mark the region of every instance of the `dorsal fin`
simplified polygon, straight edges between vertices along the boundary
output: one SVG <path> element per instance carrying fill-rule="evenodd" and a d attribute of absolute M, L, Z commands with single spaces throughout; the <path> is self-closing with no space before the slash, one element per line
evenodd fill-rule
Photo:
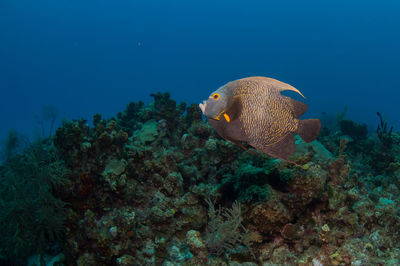
<path fill-rule="evenodd" d="M 304 103 L 293 99 L 289 97 L 285 97 L 287 100 L 292 106 L 293 114 L 295 118 L 299 118 L 301 116 L 306 112 L 308 107 L 307 104 Z"/>
<path fill-rule="evenodd" d="M 268 84 L 269 86 L 267 87 L 275 89 L 280 92 L 282 91 L 289 90 L 296 92 L 302 96 L 304 99 L 305 97 L 299 90 L 288 84 L 277 80 L 272 78 L 262 77 L 257 76 L 253 77 L 250 77 L 242 79 L 243 80 L 259 80 L 264 82 Z"/>

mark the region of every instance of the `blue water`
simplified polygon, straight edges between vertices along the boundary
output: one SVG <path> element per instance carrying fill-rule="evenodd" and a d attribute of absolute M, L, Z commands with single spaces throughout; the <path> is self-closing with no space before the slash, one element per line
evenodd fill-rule
<path fill-rule="evenodd" d="M 378 122 L 376 111 L 380 111 L 398 131 L 400 124 L 398 105 L 400 94 L 399 64 L 400 60 L 400 1 L 352 1 L 346 0 L 324 1 L 317 0 L 303 1 L 180 1 L 126 0 L 122 1 L 46 0 L 0 0 L 0 121 L 1 125 L 0 138 L 5 137 L 7 131 L 13 128 L 29 136 L 39 129 L 34 115 L 40 115 L 43 106 L 56 105 L 62 118 L 91 118 L 96 112 L 110 117 L 123 110 L 128 102 L 141 100 L 150 101 L 149 93 L 168 90 L 176 101 L 199 102 L 208 97 L 209 93 L 228 81 L 254 75 L 273 77 L 297 87 L 307 98 L 309 116 L 320 116 L 321 112 L 336 113 L 348 105 L 348 117 L 375 127 Z"/>

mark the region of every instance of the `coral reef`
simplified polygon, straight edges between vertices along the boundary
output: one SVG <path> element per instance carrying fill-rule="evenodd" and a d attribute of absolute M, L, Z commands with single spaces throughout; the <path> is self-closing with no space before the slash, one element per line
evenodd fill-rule
<path fill-rule="evenodd" d="M 364 139 L 366 138 L 368 133 L 367 126 L 366 124 L 361 124 L 363 125 L 358 124 L 353 121 L 349 120 L 341 120 L 340 123 L 340 128 L 343 133 L 350 136 L 351 137 L 358 140 L 360 139 Z"/>
<path fill-rule="evenodd" d="M 52 231 L 57 232 L 62 221 L 64 231 L 61 261 L 66 265 L 368 265 L 400 265 L 400 251 L 398 244 L 400 237 L 399 199 L 400 175 L 400 136 L 381 121 L 377 134 L 368 135 L 365 126 L 344 119 L 345 110 L 333 129 L 328 130 L 315 141 L 306 144 L 296 137 L 297 152 L 291 158 L 297 165 L 271 158 L 252 149 L 244 150 L 232 143 L 218 137 L 202 119 L 200 109 L 195 105 L 177 104 L 168 93 L 155 93 L 151 104 L 129 103 L 126 110 L 106 121 L 98 114 L 94 116 L 92 128 L 83 120 L 67 121 L 55 132 L 54 146 L 68 170 L 63 176 L 62 184 L 48 191 L 52 196 L 53 203 L 59 202 L 61 212 L 68 208 L 66 215 L 55 215 L 63 218 Z M 2 202 L 11 201 L 3 196 Z M 386 148 L 390 138 L 390 150 Z"/>
<path fill-rule="evenodd" d="M 53 145 L 47 141 L 39 141 L 27 147 L 23 154 L 17 155 L 6 161 L 0 168 L 0 232 L 2 236 L 0 247 L 1 265 L 20 265 L 28 257 L 36 253 L 40 254 L 60 252 L 62 248 L 64 236 L 64 221 L 68 214 L 66 203 L 54 196 L 59 189 L 66 185 L 64 177 L 67 173 L 65 166 L 58 158 L 58 154 Z"/>
<path fill-rule="evenodd" d="M 382 144 L 385 148 L 391 148 L 392 146 L 392 137 L 393 125 L 388 131 L 387 128 L 387 122 L 385 122 L 382 116 L 378 111 L 377 114 L 380 120 L 380 124 L 378 124 L 377 131 L 377 133 L 378 137 Z"/>
<path fill-rule="evenodd" d="M 28 138 L 20 134 L 15 130 L 12 129 L 7 132 L 7 137 L 1 144 L 0 159 L 0 163 L 1 163 L 8 160 L 24 151 L 26 148 L 30 146 L 30 142 Z"/>

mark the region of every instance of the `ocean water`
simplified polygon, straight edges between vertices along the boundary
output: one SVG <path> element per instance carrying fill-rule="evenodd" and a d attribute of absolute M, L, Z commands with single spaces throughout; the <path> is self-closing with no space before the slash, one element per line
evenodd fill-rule
<path fill-rule="evenodd" d="M 9 129 L 14 129 L 30 137 L 39 129 L 35 115 L 41 116 L 43 106 L 54 105 L 59 109 L 58 124 L 62 118 L 90 118 L 98 112 L 109 118 L 122 110 L 129 101 L 150 100 L 149 94 L 158 91 L 169 91 L 175 100 L 197 103 L 208 97 L 209 93 L 229 81 L 248 76 L 260 75 L 275 78 L 290 84 L 302 91 L 309 106 L 308 116 L 320 116 L 322 111 L 333 115 L 348 106 L 347 116 L 361 123 L 367 123 L 373 132 L 378 122 L 376 112 L 380 111 L 391 125 L 398 129 L 400 118 L 397 112 L 400 82 L 398 76 L 400 56 L 400 18 L 397 14 L 400 7 L 398 1 L 391 0 L 379 1 L 205 1 L 140 1 L 126 0 L 114 2 L 110 1 L 51 1 L 47 0 L 29 1 L 2 0 L 0 4 L 0 87 L 1 95 L 0 116 L 1 128 L 0 137 L 4 138 Z"/>

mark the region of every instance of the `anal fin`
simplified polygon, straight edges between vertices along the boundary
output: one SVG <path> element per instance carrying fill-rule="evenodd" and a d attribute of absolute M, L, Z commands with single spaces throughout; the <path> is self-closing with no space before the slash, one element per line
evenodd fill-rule
<path fill-rule="evenodd" d="M 288 133 L 283 139 L 278 142 L 274 144 L 263 145 L 257 144 L 251 146 L 255 147 L 258 150 L 273 157 L 289 162 L 293 163 L 295 162 L 290 161 L 289 158 L 295 151 L 296 150 L 294 138 L 294 134 L 292 133 Z"/>

